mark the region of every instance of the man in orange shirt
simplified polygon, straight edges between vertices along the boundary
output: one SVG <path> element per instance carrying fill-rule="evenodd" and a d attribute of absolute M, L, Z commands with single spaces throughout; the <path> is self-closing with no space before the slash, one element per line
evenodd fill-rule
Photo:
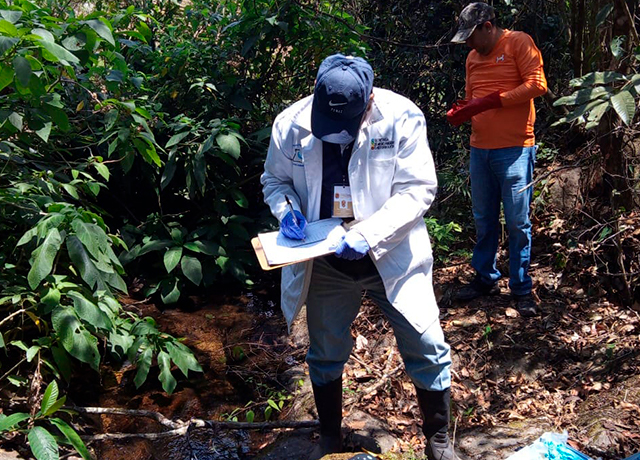
<path fill-rule="evenodd" d="M 496 25 L 495 11 L 489 4 L 475 1 L 464 8 L 460 15 L 457 33 L 451 41 L 455 43 L 466 43 L 471 49 L 466 62 L 466 99 L 457 101 L 447 113 L 447 120 L 456 127 L 470 119 L 472 123 L 470 170 L 473 212 L 476 227 L 477 241 L 473 252 L 472 265 L 476 272 L 476 278 L 457 293 L 456 299 L 469 300 L 480 296 L 500 293 L 496 283 L 501 275 L 495 264 L 500 232 L 499 214 L 501 201 L 509 234 L 509 251 L 510 289 L 518 310 L 522 316 L 536 316 L 537 304 L 531 292 L 532 282 L 528 272 L 531 248 L 531 225 L 529 214 L 533 187 L 524 188 L 532 181 L 536 150 L 534 131 L 535 113 L 533 99 L 546 93 L 547 87 L 541 54 L 530 36 L 525 33 L 502 29 Z"/>

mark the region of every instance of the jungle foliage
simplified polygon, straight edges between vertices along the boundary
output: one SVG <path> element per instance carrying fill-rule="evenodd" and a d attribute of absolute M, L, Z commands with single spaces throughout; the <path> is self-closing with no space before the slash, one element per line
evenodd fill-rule
<path fill-rule="evenodd" d="M 201 369 L 192 353 L 179 339 L 159 331 L 152 318 L 140 318 L 124 301 L 132 284 L 141 285 L 141 294 L 169 307 L 188 301 L 188 297 L 222 290 L 225 285 L 248 286 L 259 277 L 248 240 L 257 232 L 276 225 L 261 201 L 259 179 L 273 117 L 291 102 L 310 93 L 319 61 L 334 51 L 365 56 L 374 64 L 377 85 L 395 90 L 416 102 L 424 110 L 442 187 L 429 223 L 436 251 L 451 252 L 465 246 L 460 236 L 472 228 L 466 169 L 468 128 L 452 129 L 442 116 L 452 102 L 463 95 L 466 48 L 447 44 L 463 2 L 406 0 L 397 2 L 365 1 L 241 0 L 71 3 L 55 1 L 0 0 L 0 390 L 5 394 L 23 394 L 36 403 L 28 407 L 6 407 L 0 418 L 0 431 L 25 433 L 37 459 L 57 458 L 59 441 L 73 446 L 86 459 L 89 455 L 67 420 L 57 389 L 85 367 L 97 371 L 102 362 L 131 362 L 137 366 L 135 384 L 139 387 L 153 374 L 169 394 L 177 386 L 174 365 L 185 377 Z M 552 93 L 567 94 L 554 103 L 539 102 L 539 131 L 547 143 L 562 144 L 555 122 L 570 126 L 573 143 L 584 144 L 595 136 L 603 146 L 622 130 L 637 127 L 638 71 L 637 5 L 619 0 L 527 1 L 494 1 L 503 26 L 529 32 L 542 50 Z M 618 200 L 613 211 L 618 216 L 638 206 L 637 160 L 623 155 L 611 170 L 607 199 Z"/>

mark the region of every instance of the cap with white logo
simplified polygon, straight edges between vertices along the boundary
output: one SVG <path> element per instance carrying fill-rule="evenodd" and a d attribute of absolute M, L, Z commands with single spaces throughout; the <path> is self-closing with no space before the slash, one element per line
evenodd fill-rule
<path fill-rule="evenodd" d="M 373 71 L 370 65 L 362 58 L 347 57 L 341 54 L 336 54 L 326 58 L 319 67 L 314 93 L 311 116 L 311 126 L 313 135 L 329 143 L 346 144 L 354 140 L 362 121 L 362 117 L 367 107 L 373 86 Z"/>

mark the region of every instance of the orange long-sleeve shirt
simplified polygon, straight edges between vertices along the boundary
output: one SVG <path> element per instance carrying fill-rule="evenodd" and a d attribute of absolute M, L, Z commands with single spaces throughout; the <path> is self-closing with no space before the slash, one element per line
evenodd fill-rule
<path fill-rule="evenodd" d="M 521 146 L 531 146 L 535 144 L 534 128 L 535 118 L 534 98 L 547 92 L 547 83 L 544 73 L 542 56 L 531 37 L 523 32 L 504 30 L 490 54 L 484 56 L 473 50 L 469 54 L 466 61 L 466 99 L 481 97 L 499 91 L 503 107 L 482 112 L 472 118 L 472 133 L 470 142 L 473 147 L 487 149 Z"/>

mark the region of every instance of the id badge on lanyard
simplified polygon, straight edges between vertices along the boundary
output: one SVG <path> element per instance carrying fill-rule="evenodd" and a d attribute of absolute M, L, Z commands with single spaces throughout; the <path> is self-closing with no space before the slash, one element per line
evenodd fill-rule
<path fill-rule="evenodd" d="M 334 185 L 333 204 L 332 217 L 347 218 L 354 218 L 353 209 L 353 205 L 350 186 L 346 185 Z"/>

